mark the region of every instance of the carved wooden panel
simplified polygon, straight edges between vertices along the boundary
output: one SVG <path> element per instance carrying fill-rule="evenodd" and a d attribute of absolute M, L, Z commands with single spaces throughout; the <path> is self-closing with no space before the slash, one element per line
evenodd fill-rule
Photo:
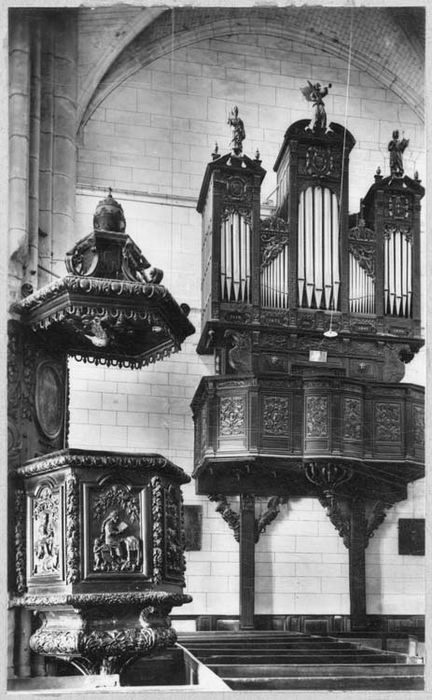
<path fill-rule="evenodd" d="M 145 523 L 145 500 L 142 488 L 129 486 L 123 483 L 111 481 L 102 485 L 87 485 L 86 490 L 87 513 L 86 513 L 88 537 L 86 556 L 86 574 L 92 577 L 122 577 L 133 574 L 147 574 L 147 568 L 144 527 Z"/>
<path fill-rule="evenodd" d="M 222 397 L 220 400 L 220 412 L 219 416 L 220 432 L 220 436 L 232 436 L 245 434 L 245 401 L 243 397 L 234 397 Z"/>
<path fill-rule="evenodd" d="M 63 577 L 63 551 L 62 528 L 63 517 L 62 496 L 61 490 L 50 485 L 42 485 L 30 499 L 30 535 L 28 543 L 29 576 L 31 580 L 38 580 L 42 577 L 49 580 L 57 580 Z"/>
<path fill-rule="evenodd" d="M 424 410 L 423 406 L 413 406 L 414 440 L 416 446 L 424 446 L 425 438 Z"/>
<path fill-rule="evenodd" d="M 266 396 L 263 400 L 263 435 L 280 436 L 288 436 L 289 426 L 289 397 L 272 397 Z"/>
<path fill-rule="evenodd" d="M 360 399 L 354 398 L 348 398 L 344 398 L 343 410 L 344 430 L 343 435 L 344 439 L 357 441 L 361 439 L 362 429 L 362 404 Z"/>
<path fill-rule="evenodd" d="M 375 422 L 376 440 L 382 442 L 399 442 L 401 439 L 401 407 L 399 403 L 377 402 L 375 406 Z"/>
<path fill-rule="evenodd" d="M 328 436 L 328 398 L 325 396 L 306 396 L 306 438 L 323 438 Z"/>

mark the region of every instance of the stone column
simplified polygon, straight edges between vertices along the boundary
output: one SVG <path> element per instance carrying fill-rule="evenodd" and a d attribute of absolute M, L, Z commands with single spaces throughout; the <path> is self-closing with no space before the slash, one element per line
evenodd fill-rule
<path fill-rule="evenodd" d="M 28 206 L 29 184 L 28 180 L 29 158 L 30 83 L 30 33 L 29 22 L 26 16 L 22 15 L 19 22 L 11 21 L 9 36 L 9 69 L 10 75 L 9 110 L 9 242 L 8 251 L 10 259 L 10 268 L 12 300 L 20 297 L 19 291 L 23 277 L 23 268 L 27 261 L 28 251 Z"/>
<path fill-rule="evenodd" d="M 240 629 L 254 629 L 254 608 L 255 586 L 255 496 L 240 494 L 240 540 L 239 544 L 240 570 Z"/>
<path fill-rule="evenodd" d="M 40 193 L 39 211 L 40 225 L 39 257 L 40 261 L 40 286 L 51 282 L 54 276 L 64 276 L 64 252 L 70 248 L 78 237 L 74 229 L 76 174 L 77 67 L 77 36 L 76 13 L 69 11 L 58 12 L 52 18 L 44 34 L 42 61 L 43 70 L 41 128 Z"/>

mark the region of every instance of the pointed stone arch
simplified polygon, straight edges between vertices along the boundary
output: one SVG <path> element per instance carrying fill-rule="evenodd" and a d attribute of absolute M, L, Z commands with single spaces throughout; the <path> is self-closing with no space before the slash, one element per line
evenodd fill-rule
<path fill-rule="evenodd" d="M 282 14 L 277 19 L 273 8 L 249 8 L 247 13 L 241 8 L 180 8 L 176 10 L 146 9 L 126 30 L 111 52 L 106 53 L 86 81 L 80 97 L 79 129 L 83 128 L 93 113 L 108 95 L 139 70 L 173 51 L 207 40 L 244 34 L 267 35 L 285 42 L 295 41 L 349 63 L 350 8 L 317 8 L 281 8 Z M 393 14 L 386 8 L 357 8 L 354 29 L 361 22 L 362 31 L 354 31 L 351 58 L 353 67 L 363 71 L 384 87 L 391 90 L 423 120 L 423 59 L 420 42 L 408 41 L 402 18 Z M 405 47 L 403 60 L 394 49 L 399 43 Z M 387 48 L 383 38 L 383 33 L 390 37 Z"/>

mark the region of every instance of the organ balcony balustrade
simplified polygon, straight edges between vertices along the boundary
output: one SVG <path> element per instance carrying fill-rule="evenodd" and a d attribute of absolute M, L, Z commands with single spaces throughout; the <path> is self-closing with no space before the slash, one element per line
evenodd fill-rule
<path fill-rule="evenodd" d="M 240 482 L 242 491 L 265 495 L 284 492 L 292 497 L 316 495 L 316 489 L 306 476 L 306 465 L 331 463 L 349 471 L 350 479 L 345 488 L 345 493 L 361 493 L 366 497 L 384 496 L 396 500 L 406 498 L 406 483 L 424 476 L 424 391 L 422 387 L 406 384 L 395 385 L 357 380 L 328 374 L 311 374 L 306 372 L 288 376 L 248 375 L 203 377 L 192 402 L 195 427 L 195 478 L 198 493 L 238 494 Z"/>

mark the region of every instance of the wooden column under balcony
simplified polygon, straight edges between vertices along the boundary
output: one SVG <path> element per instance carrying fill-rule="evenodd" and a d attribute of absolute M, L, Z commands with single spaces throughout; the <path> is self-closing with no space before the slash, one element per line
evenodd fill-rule
<path fill-rule="evenodd" d="M 240 571 L 240 629 L 254 629 L 254 609 L 255 587 L 255 500 L 254 496 L 242 494 L 240 497 L 240 536 L 239 549 Z"/>
<path fill-rule="evenodd" d="M 367 542 L 365 510 L 365 504 L 363 500 L 354 498 L 351 503 L 350 529 L 349 548 L 349 579 L 350 601 L 351 628 L 354 630 L 364 628 L 366 623 L 366 584 L 365 561 L 365 550 Z"/>

